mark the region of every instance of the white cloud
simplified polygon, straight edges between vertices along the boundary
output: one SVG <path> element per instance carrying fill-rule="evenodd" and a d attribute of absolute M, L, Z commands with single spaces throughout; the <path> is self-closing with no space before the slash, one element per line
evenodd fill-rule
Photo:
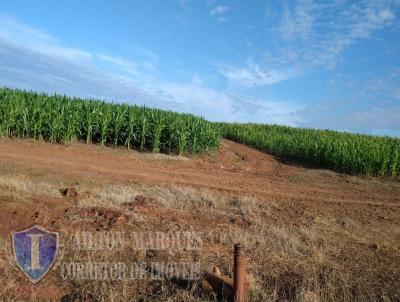
<path fill-rule="evenodd" d="M 155 62 L 159 61 L 159 59 L 158 55 L 151 51 L 147 49 L 142 47 L 138 47 L 136 46 L 135 48 L 137 52 L 141 54 L 143 56 L 149 61 Z"/>
<path fill-rule="evenodd" d="M 373 1 L 363 0 L 350 4 L 345 1 L 319 2 L 312 0 L 299 0 L 294 2 L 284 3 L 281 12 L 266 8 L 269 25 L 268 29 L 271 47 L 265 49 L 257 50 L 250 59 L 250 63 L 244 64 L 230 64 L 224 63 L 218 65 L 218 71 L 223 76 L 233 85 L 252 87 L 272 85 L 300 75 L 319 67 L 334 68 L 343 52 L 352 45 L 362 39 L 370 38 L 375 32 L 391 25 L 396 16 L 394 8 L 396 4 L 393 0 L 381 1 Z"/>
<path fill-rule="evenodd" d="M 225 5 L 226 6 L 220 5 L 218 6 L 217 6 L 210 11 L 210 14 L 213 15 L 220 15 L 224 14 L 228 9 L 229 11 L 229 6 Z"/>
<path fill-rule="evenodd" d="M 241 116 L 241 121 L 264 123 L 266 122 L 274 124 L 281 124 L 293 126 L 297 126 L 301 120 L 298 117 L 295 113 L 302 109 L 304 106 L 288 102 L 282 102 L 267 100 L 260 100 L 246 95 L 234 93 L 228 93 L 232 103 L 231 108 L 231 112 L 234 117 Z M 231 120 L 235 122 L 235 119 Z"/>
<path fill-rule="evenodd" d="M 340 110 L 338 110 L 338 101 L 331 101 L 312 106 L 314 107 L 301 110 L 294 114 L 294 115 L 298 117 L 298 125 L 302 127 L 307 127 L 329 129 L 362 133 L 380 134 L 387 134 L 400 136 L 400 119 L 398 118 L 400 114 L 400 106 L 387 106 L 384 108 L 380 107 L 379 104 L 372 104 L 367 108 L 352 109 L 350 104 L 341 104 Z"/>
<path fill-rule="evenodd" d="M 372 94 L 382 99 L 393 99 L 400 102 L 400 68 L 394 68 L 380 73 L 380 74 L 375 76 L 364 83 L 363 88 L 366 94 Z"/>
<path fill-rule="evenodd" d="M 121 66 L 131 66 L 135 67 L 137 66 L 136 63 L 127 60 L 122 58 L 117 57 L 104 54 L 100 54 L 99 53 L 98 58 L 106 62 Z"/>
<path fill-rule="evenodd" d="M 227 91 L 218 91 L 210 88 L 203 85 L 201 79 L 195 76 L 191 82 L 183 83 L 158 83 L 165 96 L 176 102 L 181 103 L 183 108 L 195 114 L 206 116 L 209 120 L 216 121 L 241 122 L 248 122 L 271 123 L 291 125 L 293 126 L 297 125 L 297 118 L 293 113 L 299 111 L 301 106 L 287 102 L 281 102 L 266 100 L 260 100 L 244 95 L 240 95 L 236 93 Z"/>
<path fill-rule="evenodd" d="M 279 32 L 285 40 L 295 37 L 299 37 L 303 39 L 308 38 L 311 33 L 313 28 L 313 24 L 315 17 L 312 13 L 313 13 L 313 2 L 311 0 L 307 1 L 303 1 L 299 2 L 291 9 L 286 5 L 282 18 L 282 20 L 278 28 Z"/>
<path fill-rule="evenodd" d="M 40 29 L 23 24 L 8 16 L 1 16 L 0 21 L 0 85 L 40 91 L 85 97 L 90 97 L 121 101 L 133 101 L 139 104 L 146 104 L 163 108 L 169 108 L 180 105 L 160 98 L 152 91 L 147 89 L 140 85 L 141 77 L 137 69 L 137 64 L 131 61 L 117 57 L 104 54 L 93 54 L 87 51 L 66 46 L 58 39 Z"/>
<path fill-rule="evenodd" d="M 86 51 L 74 48 L 63 46 L 60 41 L 44 31 L 33 27 L 28 26 L 17 21 L 16 20 L 5 15 L 0 15 L 0 38 L 5 42 L 20 47 L 24 47 L 25 49 L 51 57 L 60 57 L 67 61 L 80 64 L 89 62 L 92 58 L 92 54 Z"/>
<path fill-rule="evenodd" d="M 273 70 L 265 71 L 257 64 L 253 63 L 249 63 L 243 67 L 232 66 L 234 65 L 221 64 L 217 67 L 220 74 L 227 78 L 232 84 L 236 84 L 247 87 L 263 86 L 275 84 L 288 79 L 294 76 L 294 73 L 291 71 L 283 71 Z"/>
<path fill-rule="evenodd" d="M 118 70 L 132 75 L 138 76 L 140 72 L 138 69 L 138 65 L 137 63 L 127 59 L 109 55 L 105 54 L 98 54 L 94 57 L 104 63 L 108 63 L 114 65 L 115 68 L 116 66 Z"/>
<path fill-rule="evenodd" d="M 143 62 L 133 61 L 113 55 L 102 53 L 93 54 L 87 51 L 70 48 L 54 37 L 39 29 L 27 26 L 9 18 L 7 22 L 1 19 L 0 40 L 0 86 L 6 86 L 38 91 L 63 94 L 74 96 L 96 98 L 133 103 L 183 112 L 189 112 L 200 115 L 212 120 L 239 121 L 246 122 L 250 121 L 282 123 L 293 123 L 289 114 L 299 108 L 288 104 L 254 99 L 207 87 L 202 78 L 196 74 L 190 81 L 182 82 L 166 82 L 149 75 L 147 72 L 156 73 L 156 68 L 151 59 L 157 59 L 156 55 L 149 54 Z M 267 76 L 253 66 L 250 72 L 256 72 L 263 82 Z M 251 81 L 251 76 L 247 76 L 247 80 Z M 24 43 L 28 41 L 29 47 Z"/>
<path fill-rule="evenodd" d="M 321 2 L 310 0 L 300 0 L 290 5 L 284 5 L 282 14 L 277 19 L 271 20 L 272 27 L 270 31 L 279 35 L 272 35 L 277 38 L 277 43 L 281 45 L 276 51 L 272 51 L 270 58 L 271 63 L 284 62 L 291 65 L 296 64 L 303 69 L 307 69 L 319 66 L 333 67 L 345 49 L 362 39 L 370 38 L 374 32 L 391 25 L 396 16 L 394 8 L 397 4 L 393 0 L 381 1 L 374 1 L 362 0 L 351 4 L 345 1 Z M 297 54 L 294 56 L 287 56 L 287 54 Z M 279 26 L 274 26 L 275 22 Z"/>

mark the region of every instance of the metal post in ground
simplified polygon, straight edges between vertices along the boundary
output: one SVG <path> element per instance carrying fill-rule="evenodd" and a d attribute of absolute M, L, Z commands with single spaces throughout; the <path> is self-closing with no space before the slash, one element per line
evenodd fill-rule
<path fill-rule="evenodd" d="M 241 244 L 235 244 L 234 249 L 234 274 L 233 278 L 234 288 L 234 301 L 237 302 L 244 302 L 245 300 L 245 257 L 244 246 Z"/>

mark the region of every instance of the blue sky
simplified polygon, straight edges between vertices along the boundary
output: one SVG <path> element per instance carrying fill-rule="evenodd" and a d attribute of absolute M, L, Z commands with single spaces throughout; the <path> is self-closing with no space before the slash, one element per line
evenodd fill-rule
<path fill-rule="evenodd" d="M 147 105 L 166 109 L 195 113 L 214 121 L 226 121 L 276 123 L 302 127 L 324 128 L 375 134 L 400 135 L 400 0 L 348 1 L 344 0 L 324 1 L 258 1 L 194 0 L 106 1 L 0 0 L 0 85 L 40 91 Z"/>

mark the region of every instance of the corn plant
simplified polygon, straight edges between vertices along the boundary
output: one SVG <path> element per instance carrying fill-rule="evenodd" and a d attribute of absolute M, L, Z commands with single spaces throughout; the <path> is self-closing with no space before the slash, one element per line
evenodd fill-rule
<path fill-rule="evenodd" d="M 5 88 L 0 88 L 0 135 L 4 137 L 20 137 L 46 140 L 55 143 L 62 143 L 67 144 L 74 141 L 83 141 L 89 144 L 94 143 L 102 145 L 125 146 L 129 149 L 133 148 L 146 151 L 185 154 L 189 152 L 193 153 L 193 148 L 198 152 L 214 151 L 219 145 L 219 131 L 213 124 L 199 117 L 187 114 L 181 114 L 174 112 L 129 105 L 109 103 L 103 101 L 82 99 L 56 95 L 48 95 Z M 195 142 L 194 147 L 190 146 L 190 142 Z M 196 128 L 191 124 L 197 124 Z"/>
<path fill-rule="evenodd" d="M 125 124 L 125 116 L 127 111 L 127 107 L 124 105 L 120 105 L 122 106 L 117 106 L 114 111 L 113 119 L 112 119 L 114 123 L 113 130 L 114 144 L 115 148 L 119 143 L 121 139 L 122 142 L 121 135 L 121 131 Z"/>
<path fill-rule="evenodd" d="M 274 125 L 248 124 L 233 124 L 221 123 L 216 125 L 218 126 L 223 137 L 253 146 L 261 150 L 285 159 L 293 160 L 346 173 L 387 176 L 396 176 L 400 174 L 400 140 L 395 138 L 364 135 L 325 130 L 303 129 Z"/>
<path fill-rule="evenodd" d="M 98 112 L 100 118 L 99 118 L 100 138 L 100 142 L 102 146 L 106 145 L 107 141 L 108 133 L 110 125 L 112 118 L 111 106 L 105 105 L 104 106 L 101 111 Z"/>
<path fill-rule="evenodd" d="M 132 107 L 128 109 L 128 120 L 127 124 L 125 141 L 124 145 L 129 149 L 131 149 L 131 146 L 135 143 L 136 139 L 135 124 L 137 116 L 137 114 L 135 108 L 132 108 Z"/>

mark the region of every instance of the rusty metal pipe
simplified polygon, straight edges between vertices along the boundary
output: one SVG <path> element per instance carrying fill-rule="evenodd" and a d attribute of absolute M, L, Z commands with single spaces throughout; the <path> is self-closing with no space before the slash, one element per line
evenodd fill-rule
<path fill-rule="evenodd" d="M 241 244 L 235 244 L 234 249 L 234 274 L 233 278 L 234 292 L 234 301 L 237 302 L 244 302 L 245 300 L 245 255 L 244 246 Z"/>

